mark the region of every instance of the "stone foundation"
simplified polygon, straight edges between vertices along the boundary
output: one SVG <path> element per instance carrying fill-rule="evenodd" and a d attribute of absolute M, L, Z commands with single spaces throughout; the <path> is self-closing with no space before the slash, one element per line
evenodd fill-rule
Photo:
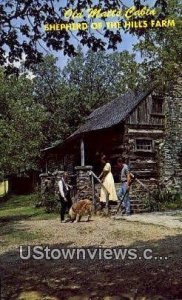
<path fill-rule="evenodd" d="M 167 92 L 165 98 L 165 113 L 166 117 L 165 122 L 165 136 L 164 140 L 159 145 L 159 153 L 160 175 L 161 181 L 165 182 L 168 185 L 177 186 L 182 189 L 182 165 L 181 161 L 182 149 L 182 92 L 181 88 L 182 82 L 182 77 L 178 77 L 178 81 L 174 87 L 171 87 L 170 91 Z"/>
<path fill-rule="evenodd" d="M 41 188 L 40 186 L 41 190 L 41 194 L 44 194 L 45 189 L 46 185 L 46 182 L 49 183 L 49 186 L 52 182 L 52 175 L 50 175 L 47 173 L 43 173 L 39 175 L 41 182 Z"/>
<path fill-rule="evenodd" d="M 45 173 L 40 174 L 39 176 L 41 180 L 41 195 L 44 195 L 46 187 L 46 183 L 47 185 L 52 191 L 54 193 L 58 191 L 58 178 L 57 176 L 61 175 L 65 172 L 63 171 L 57 171 L 51 174 Z"/>
<path fill-rule="evenodd" d="M 93 192 L 92 183 L 91 179 L 90 172 L 91 171 L 93 167 L 91 166 L 77 166 L 75 168 L 77 175 L 77 180 L 76 184 L 77 188 L 76 200 L 87 199 L 93 200 Z"/>

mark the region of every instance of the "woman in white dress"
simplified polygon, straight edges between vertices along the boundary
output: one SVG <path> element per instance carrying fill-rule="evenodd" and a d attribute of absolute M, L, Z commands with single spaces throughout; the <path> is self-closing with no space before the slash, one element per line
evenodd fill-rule
<path fill-rule="evenodd" d="M 101 179 L 102 183 L 105 187 L 109 193 L 109 200 L 115 201 L 119 200 L 118 199 L 116 192 L 113 175 L 112 176 L 111 170 L 111 166 L 109 162 L 108 163 L 106 157 L 104 154 L 101 158 L 101 162 L 105 165 L 104 166 L 103 170 L 99 177 Z M 107 193 L 103 187 L 101 187 L 100 197 L 100 201 L 102 204 L 106 203 Z"/>

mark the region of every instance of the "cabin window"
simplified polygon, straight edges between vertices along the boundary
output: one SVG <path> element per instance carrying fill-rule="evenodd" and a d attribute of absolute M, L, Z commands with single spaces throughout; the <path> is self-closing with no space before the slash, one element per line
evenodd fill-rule
<path fill-rule="evenodd" d="M 153 95 L 152 98 L 152 113 L 157 114 L 162 114 L 163 112 L 163 97 L 158 95 Z"/>
<path fill-rule="evenodd" d="M 135 150 L 138 151 L 152 151 L 152 140 L 148 139 L 136 139 Z"/>

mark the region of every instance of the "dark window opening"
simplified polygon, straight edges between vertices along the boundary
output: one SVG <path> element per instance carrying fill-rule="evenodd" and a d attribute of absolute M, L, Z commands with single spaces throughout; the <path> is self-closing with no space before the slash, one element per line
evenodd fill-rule
<path fill-rule="evenodd" d="M 152 97 L 152 113 L 161 114 L 163 113 L 163 98 L 162 96 L 154 95 Z"/>
<path fill-rule="evenodd" d="M 144 139 L 137 139 L 136 142 L 135 146 L 135 150 L 140 151 L 152 151 L 152 140 Z"/>

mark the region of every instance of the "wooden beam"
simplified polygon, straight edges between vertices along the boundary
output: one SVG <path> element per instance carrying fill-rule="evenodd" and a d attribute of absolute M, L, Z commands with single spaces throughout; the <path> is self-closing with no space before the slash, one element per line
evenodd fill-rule
<path fill-rule="evenodd" d="M 92 196 L 93 200 L 94 214 L 96 214 L 96 205 L 95 190 L 94 178 L 95 177 L 91 176 L 92 188 Z"/>
<path fill-rule="evenodd" d="M 48 173 L 48 163 L 46 159 L 45 166 L 45 172 Z"/>
<path fill-rule="evenodd" d="M 85 166 L 85 150 L 84 141 L 85 140 L 81 139 L 80 149 L 81 153 L 81 166 Z"/>
<path fill-rule="evenodd" d="M 109 195 L 109 193 L 105 186 L 104 186 L 102 182 L 99 178 L 100 177 L 97 177 L 95 173 L 92 171 L 90 171 L 90 175 L 92 175 L 100 184 L 108 195 Z"/>

